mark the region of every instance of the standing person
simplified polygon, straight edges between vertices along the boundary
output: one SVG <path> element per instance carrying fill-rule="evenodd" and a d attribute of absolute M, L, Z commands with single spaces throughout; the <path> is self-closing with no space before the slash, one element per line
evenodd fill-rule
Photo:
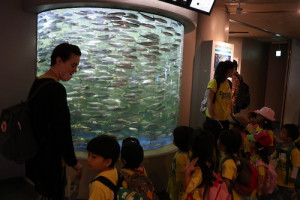
<path fill-rule="evenodd" d="M 118 160 L 120 153 L 120 146 L 117 140 L 114 136 L 105 135 L 101 135 L 96 137 L 89 141 L 87 146 L 88 156 L 88 165 L 89 169 L 98 173 L 91 183 L 89 187 L 89 200 L 109 200 L 118 199 L 115 197 L 116 193 L 109 186 L 106 182 L 108 182 L 116 187 L 118 180 L 118 172 L 115 165 Z"/>
<path fill-rule="evenodd" d="M 234 67 L 232 62 L 230 61 L 226 61 L 224 62 L 220 62 L 217 66 L 213 79 L 209 81 L 207 88 L 208 92 L 208 107 L 205 113 L 206 113 L 206 117 L 212 119 L 216 120 L 220 122 L 224 129 L 228 129 L 229 128 L 229 124 L 228 119 L 232 113 L 231 89 L 231 82 L 226 78 L 231 77 L 232 77 L 233 73 L 233 69 Z"/>
<path fill-rule="evenodd" d="M 233 71 L 232 82 L 232 96 L 233 112 L 235 114 L 240 112 L 240 108 L 236 107 L 234 103 L 238 93 L 240 82 L 240 81 L 242 78 L 242 77 L 238 72 L 238 64 L 236 60 L 233 60 L 233 64 L 234 68 L 233 69 L 234 73 Z"/>
<path fill-rule="evenodd" d="M 247 138 L 247 134 L 246 133 L 245 128 L 248 122 L 247 118 L 240 113 L 238 113 L 236 114 L 231 116 L 229 119 L 230 124 L 229 129 L 240 133 L 242 137 L 243 141 L 242 147 L 241 150 L 241 155 L 248 160 L 250 159 L 250 151 L 249 142 Z"/>
<path fill-rule="evenodd" d="M 181 195 L 182 197 L 182 187 L 184 175 L 184 171 L 186 167 L 189 162 L 188 150 L 189 148 L 189 140 L 191 135 L 193 131 L 193 128 L 186 126 L 179 126 L 174 129 L 173 134 L 173 143 L 178 149 L 174 156 L 173 161 L 172 159 L 171 170 L 169 176 L 167 191 L 171 200 L 178 200 Z"/>
<path fill-rule="evenodd" d="M 294 142 L 299 136 L 299 131 L 297 126 L 293 124 L 285 124 L 282 128 L 279 137 L 282 142 L 277 145 L 276 153 L 271 156 L 277 158 L 276 163 L 276 172 L 278 176 L 277 182 L 278 188 L 275 192 L 276 196 L 276 199 L 281 200 L 293 199 L 297 199 L 297 194 L 295 188 L 295 184 L 298 172 L 300 165 L 300 154 L 299 150 L 295 146 Z"/>
<path fill-rule="evenodd" d="M 191 161 L 187 166 L 184 172 L 183 187 L 184 195 L 179 199 L 183 200 L 190 199 L 195 199 L 200 200 L 204 199 L 203 194 L 205 194 L 205 188 L 212 186 L 215 179 L 213 172 L 214 163 L 213 158 L 213 147 L 215 142 L 212 133 L 206 131 L 201 129 L 196 129 L 193 133 L 190 140 L 190 147 L 189 147 L 191 155 L 190 159 Z"/>
<path fill-rule="evenodd" d="M 237 166 L 234 159 L 238 156 L 242 143 L 242 138 L 241 134 L 235 131 L 231 130 L 223 130 L 221 134 L 218 141 L 218 147 L 224 156 L 222 158 L 220 163 L 222 177 L 228 189 L 228 191 L 232 191 L 232 194 L 233 200 L 240 200 L 244 197 L 242 195 L 233 189 L 233 185 L 236 179 L 238 174 L 237 170 Z"/>
<path fill-rule="evenodd" d="M 31 112 L 31 120 L 33 124 L 35 136 L 39 145 L 39 150 L 36 156 L 25 164 L 26 176 L 35 184 L 35 188 L 40 195 L 40 199 L 55 200 L 59 200 L 64 199 L 66 180 L 66 165 L 71 166 L 76 172 L 77 177 L 81 178 L 82 167 L 76 158 L 74 151 L 70 122 L 70 114 L 67 101 L 66 91 L 64 87 L 59 81 L 67 81 L 71 79 L 73 74 L 78 71 L 76 70 L 80 60 L 81 52 L 78 46 L 73 45 L 66 43 L 62 43 L 54 48 L 51 57 L 51 68 L 43 75 L 35 79 L 30 91 L 29 97 L 44 83 L 49 82 L 42 87 L 34 98 L 30 101 L 29 105 Z"/>
<path fill-rule="evenodd" d="M 122 141 L 121 154 L 121 159 L 123 166 L 119 173 L 122 181 L 122 186 L 138 193 L 146 200 L 159 200 L 155 192 L 155 189 L 151 180 L 148 176 L 145 168 L 142 164 L 144 157 L 144 151 L 138 139 L 133 137 L 127 137 Z"/>
<path fill-rule="evenodd" d="M 252 193 L 252 197 L 257 196 L 259 200 L 269 200 L 273 198 L 272 194 L 274 190 L 277 185 L 277 175 L 275 171 L 274 167 L 270 162 L 270 158 L 269 153 L 267 148 L 270 144 L 272 141 L 270 137 L 267 133 L 262 132 L 254 135 L 252 134 L 248 134 L 247 137 L 250 143 L 250 148 L 253 149 L 253 155 L 251 155 L 251 162 L 256 168 L 258 172 L 258 186 L 257 191 L 256 191 Z"/>
<path fill-rule="evenodd" d="M 273 123 L 275 120 L 275 113 L 271 108 L 267 107 L 264 107 L 259 110 L 257 110 L 253 111 L 257 114 L 256 118 L 256 122 L 258 125 L 255 130 L 254 133 L 255 134 L 262 132 L 266 133 L 270 135 L 272 141 L 268 147 L 270 155 L 274 152 L 275 148 L 276 148 L 277 140 L 274 134 L 273 129 Z"/>

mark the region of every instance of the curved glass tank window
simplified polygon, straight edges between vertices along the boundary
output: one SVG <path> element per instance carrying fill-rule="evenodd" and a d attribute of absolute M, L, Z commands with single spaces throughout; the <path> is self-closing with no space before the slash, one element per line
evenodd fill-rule
<path fill-rule="evenodd" d="M 71 114 L 71 121 L 74 145 L 76 150 L 86 151 L 86 145 L 89 140 L 98 135 L 105 134 L 115 135 L 120 143 L 125 137 L 132 136 L 137 137 L 145 150 L 155 149 L 172 143 L 172 133 L 178 122 L 180 97 L 181 73 L 184 29 L 183 24 L 168 18 L 148 13 L 127 10 L 102 8 L 69 8 L 48 11 L 38 14 L 37 39 L 37 76 L 41 75 L 49 69 L 51 53 L 55 46 L 63 42 L 67 42 L 77 45 L 81 48 L 82 54 L 78 70 L 69 82 L 62 82 L 67 90 L 67 99 Z"/>

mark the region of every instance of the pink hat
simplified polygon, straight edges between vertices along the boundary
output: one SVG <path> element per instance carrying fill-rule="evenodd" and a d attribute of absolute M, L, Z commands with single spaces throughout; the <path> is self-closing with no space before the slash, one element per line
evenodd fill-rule
<path fill-rule="evenodd" d="M 265 118 L 271 121 L 275 121 L 275 117 L 274 119 L 275 113 L 271 108 L 267 107 L 264 107 L 259 110 L 257 110 L 253 111 L 257 114 L 260 114 L 261 115 Z"/>

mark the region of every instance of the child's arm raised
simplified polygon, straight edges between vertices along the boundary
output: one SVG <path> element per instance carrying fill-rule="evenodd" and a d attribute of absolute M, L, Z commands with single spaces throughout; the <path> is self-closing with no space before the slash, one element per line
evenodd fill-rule
<path fill-rule="evenodd" d="M 185 169 L 184 176 L 183 187 L 183 191 L 187 191 L 186 190 L 190 182 L 191 178 L 191 176 L 192 172 L 193 172 L 197 169 L 199 169 L 199 167 L 195 167 L 196 161 L 197 163 L 198 158 L 193 159 L 190 163 L 189 163 Z"/>

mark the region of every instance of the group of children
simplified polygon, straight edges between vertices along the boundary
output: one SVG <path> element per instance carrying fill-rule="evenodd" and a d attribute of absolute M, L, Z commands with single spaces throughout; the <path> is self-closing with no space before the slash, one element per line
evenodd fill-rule
<path fill-rule="evenodd" d="M 147 174 L 145 169 L 141 164 L 144 158 L 144 152 L 142 147 L 139 142 L 139 140 L 133 137 L 124 138 L 121 148 L 117 140 L 114 136 L 105 135 L 101 135 L 90 140 L 87 146 L 88 154 L 88 167 L 92 170 L 98 172 L 97 176 L 91 182 L 89 187 L 90 191 L 89 200 L 118 200 L 125 199 L 154 200 L 158 200 L 152 183 Z M 118 171 L 115 166 L 119 158 L 120 152 L 123 165 L 122 169 Z"/>
<path fill-rule="evenodd" d="M 300 200 L 300 174 L 298 179 L 298 172 L 300 165 L 300 153 L 296 145 L 299 135 L 299 128 L 293 124 L 283 124 L 278 140 L 274 134 L 272 124 L 275 119 L 273 110 L 267 107 L 262 108 L 249 113 L 248 119 L 239 114 L 235 114 L 229 119 L 230 125 L 228 130 L 222 129 L 218 121 L 208 119 L 204 122 L 203 127 L 195 130 L 186 126 L 178 126 L 173 132 L 173 142 L 178 149 L 171 164 L 171 169 L 169 177 L 167 191 L 171 200 L 196 200 L 208 199 L 206 195 L 211 187 L 220 179 L 224 184 L 230 198 L 234 200 L 249 199 L 285 199 Z M 88 167 L 99 173 L 90 185 L 90 195 L 89 200 L 104 199 L 121 199 L 120 188 L 126 188 L 141 197 L 136 199 L 158 199 L 151 181 L 147 176 L 145 168 L 141 165 L 144 157 L 144 152 L 137 138 L 129 137 L 124 139 L 121 148 L 115 137 L 107 135 L 101 135 L 91 140 L 88 144 Z M 241 193 L 237 188 L 237 179 L 241 178 L 240 165 L 244 159 L 251 164 L 257 173 L 255 188 L 247 195 Z M 121 152 L 123 167 L 119 172 L 115 166 Z"/>
<path fill-rule="evenodd" d="M 286 124 L 282 126 L 278 140 L 273 131 L 272 124 L 275 120 L 275 114 L 273 110 L 267 107 L 249 113 L 248 118 L 244 117 L 239 113 L 231 116 L 229 120 L 230 124 L 229 130 L 221 130 L 221 127 L 217 121 L 208 119 L 204 122 L 203 127 L 195 130 L 189 127 L 183 126 L 178 127 L 173 131 L 174 139 L 173 143 L 178 147 L 178 151 L 175 155 L 172 164 L 168 184 L 167 191 L 171 200 L 204 199 L 210 199 L 205 196 L 207 190 L 214 185 L 219 173 L 222 180 L 227 186 L 227 191 L 233 200 L 248 199 L 256 199 L 260 200 L 269 199 L 283 199 L 300 200 L 299 192 L 300 190 L 300 176 L 298 172 L 300 165 L 300 153 L 296 145 L 299 134 L 299 130 L 297 126 L 293 124 Z M 250 193 L 243 193 L 240 184 L 239 179 L 248 179 L 243 177 L 242 167 L 241 163 L 249 163 L 249 168 L 253 166 L 253 172 L 256 176 L 255 182 L 250 184 L 256 186 L 251 189 Z"/>

